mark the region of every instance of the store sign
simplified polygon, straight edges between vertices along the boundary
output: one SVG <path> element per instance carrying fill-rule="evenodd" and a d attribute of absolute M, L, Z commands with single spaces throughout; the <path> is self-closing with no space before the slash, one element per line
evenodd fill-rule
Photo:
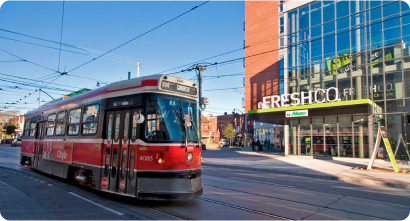
<path fill-rule="evenodd" d="M 308 116 L 308 110 L 298 110 L 296 111 L 286 111 L 286 118 L 297 117 L 304 117 Z"/>
<path fill-rule="evenodd" d="M 296 92 L 291 94 L 287 94 L 268 96 L 263 97 L 263 101 L 258 103 L 258 109 L 262 109 L 280 107 L 295 106 L 311 104 L 317 103 L 321 103 L 336 102 L 341 100 L 339 96 L 339 92 L 338 88 L 332 87 L 326 89 L 319 89 L 315 91 L 301 92 Z"/>

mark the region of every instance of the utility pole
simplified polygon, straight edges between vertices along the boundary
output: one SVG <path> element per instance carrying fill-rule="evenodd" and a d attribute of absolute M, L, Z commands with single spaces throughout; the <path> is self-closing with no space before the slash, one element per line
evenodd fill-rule
<path fill-rule="evenodd" d="M 139 78 L 139 77 L 140 73 L 139 75 L 140 71 L 140 66 L 141 64 L 140 59 L 136 65 L 137 67 L 137 78 Z"/>
<path fill-rule="evenodd" d="M 40 107 L 40 89 L 39 92 L 39 99 L 38 97 L 39 103 L 39 109 Z"/>
<path fill-rule="evenodd" d="M 198 65 L 192 68 L 198 70 L 198 79 L 199 99 L 198 97 L 199 103 L 199 112 L 198 110 L 199 116 L 198 118 L 199 122 L 199 130 L 198 128 L 199 135 L 198 135 L 201 141 L 202 141 L 202 109 L 203 105 L 206 105 L 202 97 L 202 71 L 207 70 L 207 69 L 202 66 Z M 201 145 L 200 143 L 199 145 Z"/>
<path fill-rule="evenodd" d="M 131 76 L 131 72 L 128 72 L 128 80 L 130 80 Z"/>

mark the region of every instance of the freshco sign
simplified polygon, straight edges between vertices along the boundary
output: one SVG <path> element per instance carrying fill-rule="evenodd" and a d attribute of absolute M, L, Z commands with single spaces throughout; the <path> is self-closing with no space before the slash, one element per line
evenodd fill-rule
<path fill-rule="evenodd" d="M 294 106 L 318 103 L 336 102 L 341 100 L 339 97 L 339 92 L 338 88 L 332 87 L 326 89 L 317 89 L 316 91 L 300 92 L 296 92 L 291 94 L 287 94 L 268 96 L 263 97 L 263 102 L 258 102 L 258 109 L 262 109 L 280 107 Z"/>
<path fill-rule="evenodd" d="M 286 111 L 286 115 L 287 119 L 289 117 L 303 117 L 308 116 L 308 110 L 300 110 L 296 111 Z"/>

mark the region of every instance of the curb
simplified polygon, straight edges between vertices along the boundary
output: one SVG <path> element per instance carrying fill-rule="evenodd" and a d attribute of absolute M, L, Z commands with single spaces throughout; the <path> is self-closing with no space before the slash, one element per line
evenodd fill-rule
<path fill-rule="evenodd" d="M 206 166 L 233 169 L 237 169 L 251 171 L 256 171 L 260 172 L 280 174 L 296 176 L 313 178 L 327 180 L 331 180 L 338 181 L 355 184 L 362 184 L 376 186 L 388 187 L 406 189 L 410 189 L 410 183 L 396 183 L 366 178 L 358 178 L 346 176 L 340 176 L 322 175 L 309 173 L 289 171 L 270 169 L 272 168 L 259 168 L 234 165 L 215 164 L 211 163 L 202 163 L 202 165 Z"/>

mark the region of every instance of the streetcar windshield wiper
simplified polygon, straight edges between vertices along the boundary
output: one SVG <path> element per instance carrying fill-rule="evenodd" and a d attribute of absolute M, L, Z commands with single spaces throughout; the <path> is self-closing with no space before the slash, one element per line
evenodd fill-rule
<path fill-rule="evenodd" d="M 174 104 L 173 106 L 173 110 L 175 118 L 179 127 L 180 131 L 183 134 L 184 138 L 184 143 L 186 148 L 187 146 L 187 127 L 185 123 L 185 120 L 183 116 L 180 115 L 183 114 L 183 110 L 182 112 L 180 107 L 180 113 L 178 113 L 178 111 Z"/>

